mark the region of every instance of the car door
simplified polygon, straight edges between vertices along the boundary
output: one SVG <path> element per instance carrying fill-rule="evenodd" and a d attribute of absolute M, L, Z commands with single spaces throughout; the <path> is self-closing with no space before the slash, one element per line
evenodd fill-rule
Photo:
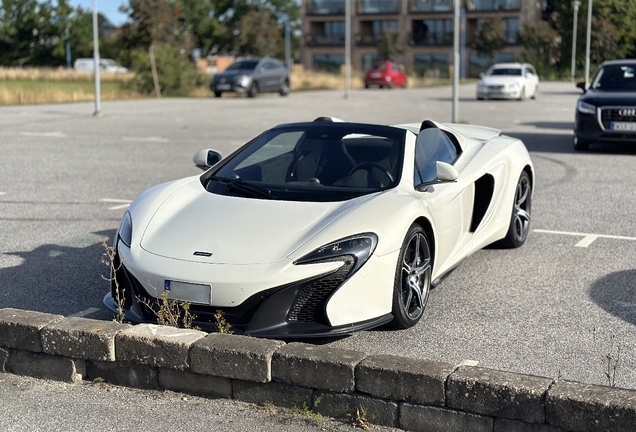
<path fill-rule="evenodd" d="M 436 183 L 437 175 L 436 161 L 454 164 L 458 157 L 458 150 L 442 129 L 431 128 L 421 131 L 416 142 L 414 184 L 421 197 L 429 208 L 437 232 L 436 263 L 436 272 L 449 270 L 462 258 L 471 247 L 472 236 L 469 232 L 469 228 L 474 192 L 474 183 L 471 176 L 460 175 L 456 182 Z"/>

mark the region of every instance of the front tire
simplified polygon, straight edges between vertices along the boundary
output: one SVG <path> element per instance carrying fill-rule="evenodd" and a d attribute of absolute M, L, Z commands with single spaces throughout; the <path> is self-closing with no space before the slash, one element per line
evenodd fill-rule
<path fill-rule="evenodd" d="M 215 91 L 214 93 L 215 97 L 219 98 L 220 97 L 222 96 L 222 92 L 220 91 Z"/>
<path fill-rule="evenodd" d="M 573 141 L 573 146 L 575 151 L 588 151 L 590 143 L 579 140 L 577 136 L 575 135 L 574 134 Z"/>
<path fill-rule="evenodd" d="M 288 95 L 290 91 L 289 82 L 288 80 L 285 80 L 281 85 L 279 89 L 279 94 L 282 96 L 286 96 Z"/>
<path fill-rule="evenodd" d="M 519 178 L 516 189 L 509 227 L 506 237 L 499 242 L 499 246 L 506 248 L 517 248 L 521 246 L 525 243 L 529 232 L 531 217 L 531 209 L 532 185 L 528 173 L 524 171 Z"/>
<path fill-rule="evenodd" d="M 409 328 L 417 324 L 422 316 L 428 301 L 431 285 L 432 263 L 430 246 L 426 232 L 418 225 L 414 224 L 409 229 L 401 248 L 397 265 L 394 283 L 392 311 L 394 318 L 389 326 L 396 329 L 404 329 Z"/>

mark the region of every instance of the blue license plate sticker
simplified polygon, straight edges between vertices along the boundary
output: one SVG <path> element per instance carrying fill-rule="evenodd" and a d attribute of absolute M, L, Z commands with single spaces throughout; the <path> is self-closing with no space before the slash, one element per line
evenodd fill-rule
<path fill-rule="evenodd" d="M 171 289 L 171 281 L 169 280 L 165 280 L 164 285 L 164 291 L 170 291 Z"/>

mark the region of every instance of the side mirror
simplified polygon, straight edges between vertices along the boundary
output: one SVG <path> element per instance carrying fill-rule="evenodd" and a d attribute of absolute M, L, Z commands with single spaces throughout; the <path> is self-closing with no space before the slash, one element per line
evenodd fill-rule
<path fill-rule="evenodd" d="M 217 163 L 222 159 L 222 155 L 217 151 L 210 149 L 205 149 L 196 153 L 193 158 L 193 162 L 199 167 L 203 169 L 207 169 L 211 167 Z"/>
<path fill-rule="evenodd" d="M 485 76 L 484 72 L 480 72 L 482 73 L 479 73 L 479 77 L 482 78 Z"/>
<path fill-rule="evenodd" d="M 576 85 L 576 87 L 582 90 L 584 91 L 582 92 L 586 92 L 586 83 L 584 82 L 578 82 Z"/>
<path fill-rule="evenodd" d="M 456 181 L 459 176 L 457 169 L 451 165 L 445 162 L 437 161 L 436 165 L 438 176 L 438 181 L 445 181 L 452 182 Z"/>

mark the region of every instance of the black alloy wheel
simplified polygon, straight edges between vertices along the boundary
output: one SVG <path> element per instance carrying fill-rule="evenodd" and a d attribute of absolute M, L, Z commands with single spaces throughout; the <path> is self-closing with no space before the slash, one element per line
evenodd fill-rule
<path fill-rule="evenodd" d="M 392 312 L 394 319 L 388 326 L 398 329 L 404 329 L 415 326 L 422 316 L 428 301 L 431 285 L 432 263 L 430 245 L 426 233 L 421 226 L 415 224 L 410 227 L 403 243 L 398 260 L 394 284 Z"/>
<path fill-rule="evenodd" d="M 531 219 L 531 209 L 532 187 L 529 175 L 526 171 L 523 171 L 518 181 L 515 193 L 514 201 L 509 228 L 506 237 L 499 242 L 500 246 L 506 248 L 517 248 L 521 246 L 525 243 L 529 232 Z"/>

